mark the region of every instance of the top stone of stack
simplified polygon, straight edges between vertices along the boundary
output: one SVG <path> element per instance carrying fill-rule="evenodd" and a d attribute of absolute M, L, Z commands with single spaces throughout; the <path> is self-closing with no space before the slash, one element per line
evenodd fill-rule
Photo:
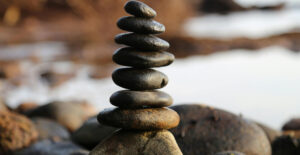
<path fill-rule="evenodd" d="M 148 18 L 154 18 L 156 15 L 156 11 L 152 9 L 152 8 L 145 4 L 141 2 L 135 1 L 130 1 L 126 3 L 124 7 L 126 12 L 137 17 Z"/>

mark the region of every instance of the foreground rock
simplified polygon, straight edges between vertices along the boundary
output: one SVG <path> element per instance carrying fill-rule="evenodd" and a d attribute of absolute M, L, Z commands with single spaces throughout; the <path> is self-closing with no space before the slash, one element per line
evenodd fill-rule
<path fill-rule="evenodd" d="M 43 117 L 52 119 L 58 122 L 69 130 L 74 131 L 80 127 L 84 122 L 86 120 L 90 117 L 95 115 L 96 114 L 96 110 L 92 106 L 85 102 L 73 101 L 69 101 L 71 102 L 52 102 L 48 104 L 44 105 L 28 111 L 26 115 L 30 117 Z"/>
<path fill-rule="evenodd" d="M 142 154 L 149 155 L 158 155 L 156 154 L 165 155 L 182 155 L 182 154 L 173 136 L 168 130 L 140 132 L 142 131 L 125 131 L 121 130 L 113 135 L 113 136 L 104 142 L 99 144 L 98 146 L 91 151 L 90 155 L 102 155 L 106 154 L 111 155 L 109 154 L 120 155 L 138 155 Z"/>
<path fill-rule="evenodd" d="M 8 110 L 8 109 L 3 99 L 0 97 L 0 112 L 7 112 Z"/>
<path fill-rule="evenodd" d="M 293 138 L 289 136 L 283 136 L 276 138 L 276 139 L 272 144 L 272 155 L 299 155 L 300 153 L 300 139 Z"/>
<path fill-rule="evenodd" d="M 35 127 L 31 121 L 24 116 L 15 113 L 7 112 L 0 112 L 0 154 L 2 155 L 9 154 L 14 151 L 17 150 L 21 149 L 30 145 L 37 139 L 38 135 L 38 133 Z"/>
<path fill-rule="evenodd" d="M 70 135 L 66 128 L 63 127 L 63 126 L 56 122 L 52 120 L 43 118 L 32 118 L 32 120 L 39 134 L 39 140 L 48 139 L 52 139 L 58 141 L 66 140 L 70 138 Z"/>
<path fill-rule="evenodd" d="M 100 143 L 119 129 L 101 124 L 99 124 L 96 117 L 93 117 L 87 121 L 78 129 L 72 134 L 72 139 L 74 142 L 83 146 L 86 148 L 91 149 L 95 147 L 96 145 Z"/>
<path fill-rule="evenodd" d="M 36 143 L 28 148 L 19 151 L 14 153 L 13 155 L 88 155 L 88 151 L 69 141 L 60 142 L 56 142 L 51 140 L 44 140 Z"/>
<path fill-rule="evenodd" d="M 226 152 L 221 152 L 214 154 L 217 155 L 245 155 L 245 154 L 240 152 L 234 151 L 224 151 Z"/>
<path fill-rule="evenodd" d="M 184 154 L 193 155 L 197 155 L 201 154 L 208 155 L 213 155 L 216 153 L 221 152 L 225 150 L 235 150 L 244 153 L 248 155 L 271 155 L 271 149 L 269 141 L 262 129 L 261 129 L 255 124 L 231 113 L 221 110 L 201 105 L 178 105 L 171 108 L 178 112 L 181 118 L 181 121 L 178 127 L 171 130 L 175 137 L 179 146 Z"/>

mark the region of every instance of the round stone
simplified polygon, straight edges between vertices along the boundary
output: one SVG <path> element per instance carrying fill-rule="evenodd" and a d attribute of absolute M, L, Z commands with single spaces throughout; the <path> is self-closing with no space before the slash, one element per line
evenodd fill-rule
<path fill-rule="evenodd" d="M 141 2 L 137 1 L 130 1 L 126 3 L 124 7 L 126 12 L 133 15 L 137 17 L 152 18 L 154 18 L 156 15 L 156 11 L 152 9 L 152 8 L 145 4 Z"/>
<path fill-rule="evenodd" d="M 121 108 L 137 108 L 156 107 L 164 107 L 169 106 L 171 105 L 173 101 L 170 95 L 161 91 L 137 91 L 124 90 L 116 92 L 111 96 L 110 101 L 112 104 Z"/>
<path fill-rule="evenodd" d="M 140 51 L 136 49 L 129 47 L 125 47 L 127 48 L 122 48 L 117 50 L 114 54 L 113 57 L 113 61 L 117 63 L 118 64 L 126 66 L 131 66 L 137 68 L 146 68 L 159 67 L 166 66 L 170 64 L 174 61 L 175 58 L 174 55 L 168 52 L 160 51 L 151 51 L 147 52 Z"/>
<path fill-rule="evenodd" d="M 170 45 L 169 44 L 168 42 L 157 37 L 153 35 L 138 34 L 130 32 L 131 33 L 126 33 L 118 34 L 115 38 L 115 42 L 119 44 L 122 44 L 137 48 L 138 49 L 150 51 L 157 51 L 164 50 L 168 49 Z"/>
<path fill-rule="evenodd" d="M 272 150 L 271 149 L 270 143 L 266 135 L 263 130 L 254 123 L 241 117 L 226 111 L 212 107 L 210 107 L 203 105 L 193 104 L 191 105 L 185 104 L 171 107 L 174 110 L 180 115 L 181 120 L 179 125 L 175 128 L 170 130 L 174 135 L 179 146 L 184 154 L 191 155 L 214 155 L 219 152 L 228 151 L 238 151 L 243 153 L 247 155 L 271 155 Z"/>
<path fill-rule="evenodd" d="M 157 34 L 165 32 L 165 28 L 164 25 L 156 21 L 149 19 L 142 18 L 129 16 L 130 17 L 123 17 L 118 20 L 117 24 L 120 29 L 127 31 L 143 34 Z"/>
<path fill-rule="evenodd" d="M 107 125 L 125 129 L 147 130 L 151 130 L 168 129 L 176 127 L 179 123 L 180 119 L 178 114 L 174 111 L 168 108 L 164 108 L 144 109 L 128 109 L 112 108 L 110 109 L 105 109 L 104 111 L 100 112 L 98 116 L 97 117 L 99 122 Z"/>
<path fill-rule="evenodd" d="M 246 154 L 236 151 L 224 151 L 226 152 L 221 152 L 214 154 L 217 155 L 244 155 Z"/>
<path fill-rule="evenodd" d="M 167 85 L 168 81 L 168 77 L 164 74 L 161 72 L 151 69 L 146 69 L 126 68 L 119 68 L 113 72 L 112 77 L 114 83 L 121 87 L 132 90 L 149 90 L 158 89 L 162 88 Z"/>

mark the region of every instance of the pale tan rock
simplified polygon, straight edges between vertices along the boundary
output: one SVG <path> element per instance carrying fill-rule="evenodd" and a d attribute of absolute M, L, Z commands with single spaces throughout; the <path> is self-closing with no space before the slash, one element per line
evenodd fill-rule
<path fill-rule="evenodd" d="M 175 138 L 170 132 L 166 130 L 154 131 L 128 131 L 122 130 L 117 132 L 111 137 L 94 148 L 90 153 L 90 155 L 141 155 L 139 154 L 148 155 L 182 155 L 182 153 L 176 142 Z"/>

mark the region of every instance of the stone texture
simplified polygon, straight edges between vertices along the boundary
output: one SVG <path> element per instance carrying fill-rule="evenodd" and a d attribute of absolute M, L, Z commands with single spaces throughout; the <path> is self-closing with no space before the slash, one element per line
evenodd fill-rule
<path fill-rule="evenodd" d="M 137 17 L 150 18 L 154 18 L 156 15 L 156 11 L 154 10 L 150 7 L 144 3 L 137 1 L 130 1 L 125 4 L 125 8 L 124 6 L 126 12 Z"/>
<path fill-rule="evenodd" d="M 77 101 L 73 101 L 63 102 L 55 101 L 57 102 L 52 102 L 47 104 L 28 111 L 26 115 L 30 117 L 43 117 L 52 119 L 56 121 L 65 127 L 70 131 L 74 131 L 81 126 L 84 122 L 85 121 L 92 116 L 96 115 L 96 111 L 93 106 L 85 102 Z"/>
<path fill-rule="evenodd" d="M 112 75 L 112 80 L 113 78 L 114 83 L 121 87 L 133 90 L 147 90 L 158 89 L 162 88 L 167 85 L 168 81 L 168 77 L 164 74 L 158 71 L 151 69 L 146 69 L 126 68 L 119 68 L 114 71 Z"/>
<path fill-rule="evenodd" d="M 130 16 L 126 17 L 123 17 L 118 20 L 117 25 L 120 29 L 127 31 L 134 32 L 140 34 L 157 34 L 162 33 L 166 30 L 165 29 L 164 25 L 156 21 L 149 19 L 141 18 Z"/>
<path fill-rule="evenodd" d="M 23 114 L 26 114 L 27 111 L 37 108 L 39 105 L 37 103 L 31 102 L 23 102 L 25 103 L 21 103 L 16 109 L 14 109 L 15 112 Z"/>
<path fill-rule="evenodd" d="M 300 130 L 300 118 L 295 118 L 293 119 L 292 119 L 286 123 L 284 125 L 282 128 L 283 131 L 292 130 Z"/>
<path fill-rule="evenodd" d="M 27 148 L 14 153 L 12 154 L 15 155 L 88 155 L 89 152 L 70 141 L 64 141 L 58 142 L 51 140 L 46 139 L 38 142 Z"/>
<path fill-rule="evenodd" d="M 38 133 L 35 127 L 31 121 L 24 116 L 15 113 L 9 112 L 0 112 L 0 154 L 3 155 L 7 154 L 11 154 L 11 152 L 21 149 L 30 145 L 37 139 L 38 135 Z"/>
<path fill-rule="evenodd" d="M 116 92 L 111 96 L 110 100 L 111 104 L 115 105 L 115 106 L 126 109 L 131 108 L 143 108 L 156 107 L 154 108 L 165 107 L 170 106 L 173 102 L 172 97 L 166 93 L 165 93 L 161 91 L 154 91 L 156 90 L 150 91 L 137 91 L 123 90 L 121 91 Z"/>
<path fill-rule="evenodd" d="M 217 155 L 245 155 L 245 154 L 240 152 L 234 151 L 224 151 L 226 152 L 221 152 L 214 154 Z"/>
<path fill-rule="evenodd" d="M 146 52 L 135 49 L 130 47 L 125 47 L 127 48 L 122 48 L 117 50 L 114 54 L 113 57 L 113 61 L 119 65 L 130 66 L 137 68 L 147 68 L 160 67 L 169 65 L 173 62 L 175 58 L 173 54 L 167 52 L 161 51 L 146 51 Z"/>
<path fill-rule="evenodd" d="M 90 155 L 147 155 L 182 155 L 182 154 L 175 140 L 173 135 L 167 130 L 157 131 L 149 131 L 145 132 L 133 131 L 123 131 L 123 130 L 116 133 L 111 137 L 104 142 L 99 144 L 98 146 L 91 151 Z"/>
<path fill-rule="evenodd" d="M 270 127 L 261 123 L 254 122 L 257 124 L 255 125 L 257 125 L 264 131 L 268 138 L 271 144 L 277 137 L 278 137 L 282 135 L 282 134 L 281 132 Z"/>
<path fill-rule="evenodd" d="M 92 117 L 92 118 L 88 120 L 78 129 L 72 134 L 72 139 L 74 142 L 83 146 L 86 148 L 91 149 L 95 147 L 95 146 L 103 141 L 108 137 L 109 137 L 114 133 L 120 129 L 116 128 L 113 127 L 100 124 L 98 122 L 96 117 Z"/>
<path fill-rule="evenodd" d="M 289 136 L 281 136 L 277 138 L 276 138 L 274 142 L 272 144 L 272 155 L 299 155 L 300 153 L 300 139 L 296 139 Z"/>
<path fill-rule="evenodd" d="M 0 112 L 6 112 L 10 110 L 8 109 L 7 106 L 2 98 L 0 96 Z"/>
<path fill-rule="evenodd" d="M 100 112 L 97 118 L 100 123 L 108 125 L 125 129 L 147 130 L 151 130 L 168 129 L 173 128 L 177 126 L 180 120 L 178 114 L 174 111 L 170 109 L 166 108 L 142 109 L 129 109 L 112 108 L 108 109 L 103 110 L 105 111 Z"/>
<path fill-rule="evenodd" d="M 170 45 L 169 44 L 168 42 L 153 35 L 138 34 L 129 32 L 130 33 L 124 33 L 118 34 L 115 38 L 115 42 L 119 44 L 122 44 L 137 48 L 138 49 L 152 51 L 157 51 L 164 50 L 168 49 Z"/>
<path fill-rule="evenodd" d="M 58 123 L 52 120 L 44 118 L 40 118 L 36 117 L 37 118 L 32 118 L 32 120 L 39 134 L 39 140 L 47 139 L 51 139 L 59 141 L 64 140 L 68 140 L 70 137 L 70 135 L 66 128 L 61 125 Z"/>
<path fill-rule="evenodd" d="M 248 155 L 271 155 L 271 149 L 269 141 L 262 129 L 258 127 L 255 123 L 246 120 L 240 117 L 228 112 L 221 110 L 201 105 L 193 104 L 195 105 L 181 105 L 170 107 L 180 114 L 181 121 L 178 127 L 171 130 L 175 137 L 179 146 L 184 154 L 193 155 L 197 155 L 201 154 L 208 155 L 213 155 L 216 153 L 228 150 L 233 150 L 237 151 L 242 152 Z"/>

